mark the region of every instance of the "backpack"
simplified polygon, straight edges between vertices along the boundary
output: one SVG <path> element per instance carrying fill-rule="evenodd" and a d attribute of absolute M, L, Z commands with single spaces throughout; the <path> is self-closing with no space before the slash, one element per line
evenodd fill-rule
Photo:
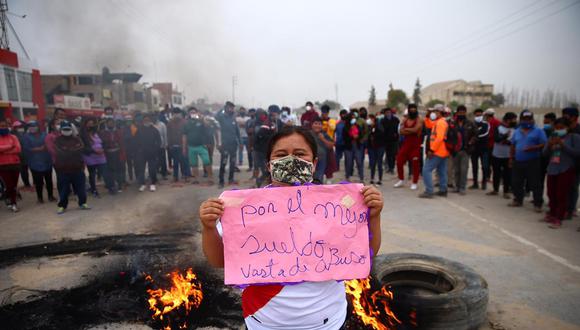
<path fill-rule="evenodd" d="M 456 154 L 461 150 L 462 144 L 462 136 L 458 128 L 455 123 L 449 121 L 448 128 L 446 133 L 445 144 L 447 149 L 452 156 Z"/>

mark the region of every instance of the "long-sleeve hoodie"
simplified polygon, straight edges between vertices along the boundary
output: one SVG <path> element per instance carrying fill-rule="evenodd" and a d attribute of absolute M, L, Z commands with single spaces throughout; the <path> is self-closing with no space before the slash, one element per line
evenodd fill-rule
<path fill-rule="evenodd" d="M 136 133 L 134 137 L 134 143 L 136 154 L 145 156 L 146 158 L 151 157 L 157 155 L 158 151 L 161 147 L 161 138 L 158 130 L 153 126 L 139 126 Z"/>
<path fill-rule="evenodd" d="M 60 135 L 55 138 L 53 159 L 55 160 L 54 167 L 57 173 L 75 173 L 84 170 L 84 162 L 83 157 L 84 145 L 81 139 L 77 136 L 66 136 Z"/>
<path fill-rule="evenodd" d="M 18 139 L 15 135 L 11 134 L 5 135 L 0 135 L 0 168 L 5 167 L 12 167 L 20 164 L 20 159 L 21 147 L 20 143 Z"/>
<path fill-rule="evenodd" d="M 425 122 L 425 128 L 431 129 L 431 133 L 429 143 L 429 148 L 436 156 L 440 157 L 445 158 L 449 156 L 449 152 L 445 143 L 448 126 L 447 122 L 444 118 L 440 118 L 434 121 L 433 121 L 426 117 Z"/>

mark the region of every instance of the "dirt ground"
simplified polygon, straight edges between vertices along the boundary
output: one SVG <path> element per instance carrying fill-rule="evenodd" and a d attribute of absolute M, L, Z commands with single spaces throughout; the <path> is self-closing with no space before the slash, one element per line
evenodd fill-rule
<path fill-rule="evenodd" d="M 202 283 L 207 289 L 205 307 L 187 320 L 194 328 L 239 328 L 242 324 L 238 290 L 222 286 L 220 271 L 208 268 L 200 250 L 199 241 L 198 206 L 203 199 L 220 194 L 216 186 L 173 185 L 168 181 L 162 181 L 157 192 L 138 192 L 135 184 L 119 195 L 89 200 L 92 211 L 77 210 L 73 201 L 67 214 L 57 216 L 55 204 L 36 205 L 33 192 L 25 192 L 20 213 L 14 214 L 0 208 L 0 323 L 23 329 L 41 328 L 62 329 L 74 325 L 79 328 L 102 329 L 136 329 L 157 328 L 162 325 L 151 320 L 143 292 L 149 287 L 140 274 L 147 273 L 162 281 L 166 272 L 191 266 L 203 278 Z M 470 265 L 487 280 L 490 290 L 488 314 L 489 322 L 483 329 L 580 329 L 580 232 L 575 231 L 580 225 L 579 219 L 565 222 L 561 229 L 553 230 L 537 220 L 543 216 L 532 212 L 531 204 L 519 209 L 509 209 L 504 198 L 487 196 L 481 191 L 469 191 L 466 196 L 450 194 L 448 198 L 421 200 L 409 188 L 393 189 L 395 177 L 387 174 L 380 188 L 385 195 L 385 208 L 382 214 L 382 243 L 380 253 L 413 252 L 440 256 Z M 238 176 L 241 185 L 227 188 L 249 188 L 252 184 L 243 165 Z"/>

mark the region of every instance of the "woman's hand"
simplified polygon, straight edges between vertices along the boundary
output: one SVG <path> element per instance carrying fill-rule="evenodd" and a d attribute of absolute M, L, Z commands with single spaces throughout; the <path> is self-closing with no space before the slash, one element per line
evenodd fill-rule
<path fill-rule="evenodd" d="M 210 198 L 201 204 L 199 212 L 200 216 L 200 220 L 205 230 L 206 229 L 211 229 L 216 228 L 216 221 L 223 215 L 224 209 L 224 202 L 217 198 Z"/>
<path fill-rule="evenodd" d="M 364 186 L 361 192 L 363 195 L 365 205 L 369 207 L 370 211 L 370 216 L 371 218 L 379 216 L 383 208 L 384 203 L 382 194 L 379 190 L 372 186 Z"/>

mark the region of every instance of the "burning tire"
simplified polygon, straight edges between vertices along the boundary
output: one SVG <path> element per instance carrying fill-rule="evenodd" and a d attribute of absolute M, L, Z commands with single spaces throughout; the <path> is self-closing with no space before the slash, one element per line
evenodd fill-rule
<path fill-rule="evenodd" d="M 415 325 L 419 329 L 445 329 L 449 330 L 470 329 L 478 329 L 486 320 L 486 313 L 488 301 L 488 286 L 486 281 L 472 269 L 462 264 L 438 257 L 416 254 L 388 254 L 377 256 L 374 260 L 373 265 L 372 276 L 377 286 L 389 286 L 394 295 L 391 307 L 393 311 L 403 323 Z"/>

